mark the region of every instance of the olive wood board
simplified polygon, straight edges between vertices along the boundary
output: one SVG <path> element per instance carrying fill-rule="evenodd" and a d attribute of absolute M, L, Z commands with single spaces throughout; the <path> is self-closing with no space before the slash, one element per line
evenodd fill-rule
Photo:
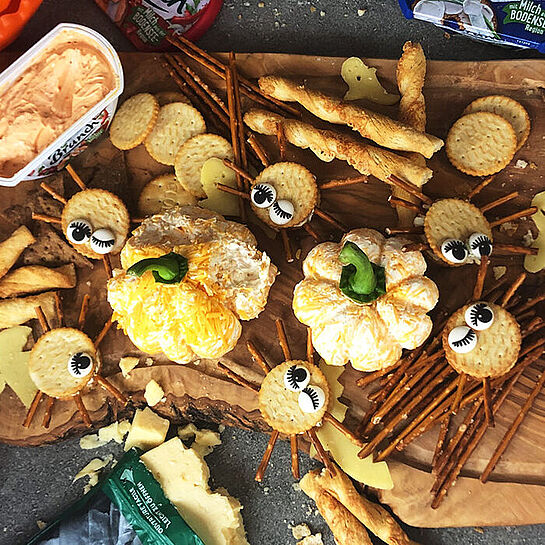
<path fill-rule="evenodd" d="M 390 462 L 395 488 L 379 495 L 408 524 L 427 527 L 545 523 L 545 396 L 541 394 L 486 486 L 476 479 L 520 407 L 538 372 L 531 370 L 526 373 L 496 418 L 496 428 L 489 430 L 440 508 L 434 511 L 429 507 L 432 478 L 429 471 L 437 431 L 430 431 Z M 134 401 L 124 409 L 97 387 L 84 392 L 83 399 L 97 428 L 131 412 L 135 406 L 142 406 L 144 385 L 152 378 L 161 384 L 168 395 L 155 409 L 175 422 L 187 418 L 268 431 L 259 414 L 256 395 L 225 378 L 210 360 L 184 366 L 174 364 L 161 355 L 153 355 L 154 366 L 144 365 L 147 356 L 138 351 L 121 331 L 112 328 L 101 347 L 104 365 L 101 372 Z M 536 60 L 477 62 L 429 61 L 425 90 L 428 116 L 428 132 L 444 138 L 450 126 L 470 101 L 479 96 L 502 93 L 521 101 L 529 111 L 533 126 L 529 141 L 515 156 L 530 163 L 523 171 L 514 166 L 515 160 L 474 200 L 481 205 L 517 189 L 521 196 L 487 215 L 492 220 L 529 206 L 532 196 L 544 187 L 540 170 L 545 162 L 545 62 Z M 281 241 L 254 221 L 249 225 L 258 239 L 260 248 L 269 254 L 281 272 L 271 290 L 267 307 L 257 319 L 244 323 L 243 334 L 237 347 L 222 360 L 257 385 L 263 376 L 245 349 L 245 341 L 251 338 L 272 364 L 282 362 L 282 353 L 274 333 L 274 318 L 283 318 L 294 357 L 304 359 L 306 331 L 291 313 L 291 298 L 294 285 L 302 279 L 301 259 L 289 264 L 284 259 Z M 132 214 L 136 216 L 135 197 L 144 184 L 157 174 L 172 170 L 152 160 L 142 146 L 124 153 L 114 149 L 106 138 L 100 139 L 73 161 L 74 167 L 89 184 L 109 188 L 124 197 Z M 87 432 L 72 401 L 56 402 L 49 430 L 40 426 L 44 407 L 40 407 L 30 429 L 21 426 L 26 410 L 8 386 L 0 396 L 0 441 L 16 445 L 34 446 Z M 389 187 L 372 178 L 366 183 L 321 192 L 321 207 L 350 228 L 371 227 L 383 231 L 386 226 L 396 226 L 396 215 L 387 203 Z M 252 78 L 271 73 L 307 78 L 309 84 L 340 95 L 345 87 L 339 76 L 342 59 L 278 54 L 240 54 L 237 59 L 242 72 Z M 83 293 L 92 294 L 87 331 L 95 335 L 111 312 L 106 300 L 105 275 L 100 263 L 78 269 L 78 287 L 63 293 L 67 324 L 74 323 Z M 23 221 L 36 231 L 36 222 L 27 222 L 30 209 L 43 211 L 47 200 L 37 182 L 22 182 L 16 189 L 0 188 L 0 236 L 4 238 Z M 176 90 L 176 86 L 154 54 L 121 53 L 125 74 L 125 97 L 143 91 Z M 432 316 L 456 310 L 471 294 L 476 272 L 475 267 L 445 268 L 430 260 L 428 274 L 440 287 L 440 302 Z M 431 197 L 464 196 L 479 180 L 460 174 L 450 165 L 443 150 L 428 162 L 435 176 L 424 188 Z M 358 175 L 343 162 L 322 163 L 310 152 L 288 147 L 288 159 L 302 162 L 315 173 L 319 182 Z M 354 427 L 367 408 L 366 395 L 354 383 L 361 374 L 348 366 L 340 379 L 346 385 L 343 399 L 350 407 L 347 424 Z M 389 91 L 395 89 L 395 60 L 368 59 Z M 494 232 L 497 241 L 516 243 L 534 226 L 532 221 L 522 221 L 515 233 Z M 303 257 L 315 243 L 303 230 L 290 231 L 291 240 Z M 141 363 L 126 380 L 119 372 L 118 360 L 125 355 L 141 356 Z M 493 257 L 492 265 L 508 265 L 508 275 L 514 278 L 521 270 L 521 257 Z M 324 240 L 340 240 L 341 233 L 315 218 L 312 223 Z M 53 180 L 68 197 L 76 188 L 65 172 Z M 527 296 L 545 283 L 544 273 L 530 276 L 524 287 Z M 276 147 L 272 139 L 259 137 L 276 160 Z M 0 68 L 7 66 L 14 56 L 0 54 Z M 372 107 L 395 117 L 396 107 Z M 327 126 L 303 112 L 303 118 Z M 203 72 L 209 83 L 220 84 Z M 37 338 L 39 326 L 32 324 Z"/>

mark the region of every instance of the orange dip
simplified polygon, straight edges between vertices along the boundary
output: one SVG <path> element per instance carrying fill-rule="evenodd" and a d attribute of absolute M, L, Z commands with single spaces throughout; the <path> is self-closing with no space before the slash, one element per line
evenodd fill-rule
<path fill-rule="evenodd" d="M 79 32 L 65 30 L 55 37 L 30 63 L 17 79 L 0 89 L 0 176 L 11 177 L 28 163 L 116 87 L 117 77 L 112 66 L 95 41 Z"/>

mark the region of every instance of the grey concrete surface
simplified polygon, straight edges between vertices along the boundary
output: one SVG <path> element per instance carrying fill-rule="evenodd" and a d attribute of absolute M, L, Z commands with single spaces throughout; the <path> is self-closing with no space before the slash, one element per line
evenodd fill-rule
<path fill-rule="evenodd" d="M 443 31 L 428 24 L 404 20 L 395 0 L 349 0 L 338 2 L 323 0 L 227 0 L 218 20 L 200 43 L 211 50 L 268 51 L 328 55 L 354 55 L 396 58 L 405 40 L 410 39 L 422 42 L 429 57 L 437 59 L 478 60 L 501 58 L 527 58 L 540 56 L 532 51 L 510 50 L 477 43 L 462 37 L 447 37 Z M 208 457 L 214 484 L 225 487 L 242 501 L 249 540 L 252 545 L 294 545 L 288 525 L 307 522 L 314 531 L 323 532 L 325 545 L 333 545 L 333 540 L 326 526 L 306 497 L 293 488 L 289 467 L 289 447 L 283 443 L 275 452 L 264 483 L 260 486 L 253 481 L 253 476 L 266 444 L 266 436 L 240 430 L 225 430 L 222 445 Z M 48 521 L 82 494 L 83 482 L 72 483 L 73 476 L 93 457 L 111 452 L 118 457 L 121 453 L 120 447 L 108 445 L 96 451 L 81 451 L 75 438 L 53 445 L 26 449 L 0 445 L 0 545 L 22 545 L 37 529 L 37 520 Z M 9 49 L 13 51 L 24 51 L 59 22 L 72 21 L 91 26 L 106 36 L 118 50 L 131 51 L 132 46 L 90 0 L 45 0 L 37 14 Z M 412 538 L 425 545 L 516 545 L 545 543 L 545 526 L 473 529 L 408 529 Z M 302 465 L 305 471 L 313 462 L 305 458 Z M 360 17 L 357 10 L 366 10 Z"/>

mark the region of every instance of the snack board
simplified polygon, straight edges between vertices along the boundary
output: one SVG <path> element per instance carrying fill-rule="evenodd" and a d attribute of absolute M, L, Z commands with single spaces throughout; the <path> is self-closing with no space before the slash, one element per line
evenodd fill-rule
<path fill-rule="evenodd" d="M 395 488 L 380 495 L 406 523 L 418 526 L 441 526 L 532 523 L 545 522 L 545 485 L 540 442 L 545 414 L 545 399 L 540 395 L 497 468 L 493 479 L 503 480 L 482 485 L 475 477 L 485 467 L 492 451 L 523 402 L 530 381 L 523 378 L 497 418 L 495 430 L 490 430 L 464 470 L 463 476 L 437 511 L 429 509 L 429 464 L 435 445 L 435 432 L 428 433 L 409 446 L 391 465 Z M 483 203 L 516 189 L 521 195 L 499 210 L 498 217 L 526 207 L 543 185 L 538 169 L 543 163 L 542 137 L 545 133 L 542 86 L 545 79 L 545 65 L 538 61 L 470 63 L 430 61 L 424 91 L 427 100 L 428 132 L 444 138 L 450 126 L 472 100 L 484 95 L 502 93 L 520 101 L 527 109 L 534 124 L 528 142 L 516 157 L 529 162 L 525 169 L 516 168 L 513 161 L 476 200 Z M 135 368 L 127 379 L 118 371 L 120 357 L 140 354 L 121 331 L 110 331 L 101 348 L 104 358 L 102 374 L 124 393 L 131 395 L 136 404 L 143 401 L 143 391 L 150 378 L 167 387 L 167 400 L 153 408 L 176 421 L 185 415 L 194 420 L 208 420 L 260 430 L 268 430 L 259 413 L 256 396 L 225 378 L 212 361 L 201 360 L 198 365 L 186 366 L 171 364 L 163 357 L 153 357 L 154 365 Z M 274 319 L 283 318 L 294 358 L 304 358 L 307 331 L 295 318 L 290 307 L 294 285 L 302 279 L 300 261 L 286 263 L 281 244 L 259 224 L 251 225 L 260 245 L 282 272 L 273 286 L 266 310 L 256 319 L 246 323 L 238 346 L 222 359 L 226 365 L 258 385 L 263 375 L 245 350 L 245 340 L 251 340 L 274 361 L 283 360 L 274 333 Z M 74 166 L 89 185 L 118 182 L 117 190 L 124 195 L 131 215 L 135 215 L 135 198 L 142 186 L 167 169 L 151 159 L 142 145 L 123 154 L 102 138 L 74 161 Z M 395 214 L 386 201 L 390 191 L 383 183 L 371 178 L 368 183 L 322 192 L 322 208 L 350 228 L 368 226 L 382 231 L 395 223 Z M 27 429 L 19 425 L 27 411 L 7 387 L 0 396 L 0 440 L 14 444 L 37 445 L 86 429 L 72 404 L 59 403 L 52 415 L 49 431 L 36 424 Z M 344 91 L 339 75 L 343 59 L 301 56 L 252 54 L 237 56 L 242 73 L 253 78 L 267 74 L 307 76 L 312 84 L 338 95 Z M 121 54 L 126 78 L 126 97 L 136 93 L 176 90 L 175 84 L 153 54 Z M 475 267 L 445 268 L 429 260 L 429 274 L 440 287 L 441 300 L 432 317 L 456 310 L 467 298 L 475 282 Z M 99 264 L 92 268 L 78 268 L 78 288 L 64 295 L 66 301 L 80 301 L 85 292 L 94 295 L 88 317 L 90 333 L 96 333 L 111 312 L 106 299 L 105 274 Z M 455 171 L 441 150 L 429 163 L 435 176 L 424 190 L 432 197 L 463 196 L 478 182 Z M 342 162 L 321 163 L 311 153 L 288 147 L 286 159 L 301 161 L 322 181 L 357 175 Z M 0 188 L 2 210 L 15 225 L 5 227 L 8 233 L 18 222 L 12 206 L 36 203 L 44 193 L 35 182 L 24 182 L 15 190 Z M 340 379 L 345 386 L 343 397 L 350 402 L 348 424 L 354 426 L 366 410 L 365 393 L 354 384 L 360 374 L 348 366 Z M 93 422 L 105 424 L 121 415 L 102 392 L 95 389 L 82 396 Z M 369 60 L 388 90 L 394 90 L 395 60 Z M 521 257 L 493 258 L 492 265 L 507 265 L 512 278 L 522 270 Z M 338 241 L 341 233 L 322 223 L 316 226 L 323 239 Z M 316 244 L 308 235 L 297 232 L 303 256 Z M 543 282 L 543 273 L 530 276 L 525 287 L 527 294 Z M 77 318 L 77 304 L 66 305 L 66 320 Z M 522 222 L 515 237 L 520 238 L 533 226 L 532 222 Z M 499 231 L 497 242 L 510 242 L 509 234 Z M 275 148 L 273 139 L 259 138 L 272 152 Z M 395 116 L 395 108 L 379 107 L 380 111 Z M 5 55 L 0 64 L 7 65 L 11 59 Z"/>

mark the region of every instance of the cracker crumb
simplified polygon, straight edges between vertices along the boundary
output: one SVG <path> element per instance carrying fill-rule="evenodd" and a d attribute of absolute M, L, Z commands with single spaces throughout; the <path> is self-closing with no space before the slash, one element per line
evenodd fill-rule
<path fill-rule="evenodd" d="M 527 232 L 522 238 L 523 245 L 526 247 L 531 247 L 535 240 L 531 231 L 529 229 Z"/>
<path fill-rule="evenodd" d="M 520 169 L 525 169 L 528 165 L 529 164 L 527 161 L 520 159 L 518 159 L 515 164 L 515 168 Z"/>
<path fill-rule="evenodd" d="M 292 483 L 292 487 L 294 491 L 298 492 L 301 491 L 301 487 L 299 482 L 294 482 L 296 483 Z"/>
<path fill-rule="evenodd" d="M 314 6 L 310 6 L 310 12 L 312 13 L 316 12 L 316 8 Z"/>
<path fill-rule="evenodd" d="M 40 530 L 44 529 L 47 525 L 47 523 L 41 520 L 37 520 L 36 523 L 38 527 Z"/>
<path fill-rule="evenodd" d="M 316 533 L 318 534 L 311 535 L 304 538 L 301 541 L 297 542 L 297 545 L 323 545 L 322 534 L 320 533 Z"/>
<path fill-rule="evenodd" d="M 529 165 L 530 169 L 535 170 L 539 169 L 538 168 L 538 165 L 534 162 L 530 162 Z"/>
<path fill-rule="evenodd" d="M 499 229 L 500 231 L 509 235 L 513 235 L 516 231 L 518 227 L 516 223 L 512 222 L 507 222 L 501 225 L 500 225 Z"/>
<path fill-rule="evenodd" d="M 495 280 L 497 280 L 504 276 L 506 274 L 507 268 L 506 266 L 496 266 L 494 267 L 493 268 L 493 272 Z"/>
<path fill-rule="evenodd" d="M 295 539 L 299 541 L 306 537 L 311 536 L 311 532 L 309 526 L 305 523 L 301 523 L 291 528 L 292 534 Z"/>
<path fill-rule="evenodd" d="M 424 226 L 425 220 L 424 216 L 421 216 L 419 215 L 415 217 L 413 221 L 413 225 L 416 227 L 420 227 Z"/>
<path fill-rule="evenodd" d="M 260 2 L 257 4 L 258 8 L 264 8 L 265 6 L 264 2 Z"/>
<path fill-rule="evenodd" d="M 359 9 L 358 8 L 357 13 L 359 17 L 363 16 L 366 12 L 368 10 L 364 9 Z"/>

